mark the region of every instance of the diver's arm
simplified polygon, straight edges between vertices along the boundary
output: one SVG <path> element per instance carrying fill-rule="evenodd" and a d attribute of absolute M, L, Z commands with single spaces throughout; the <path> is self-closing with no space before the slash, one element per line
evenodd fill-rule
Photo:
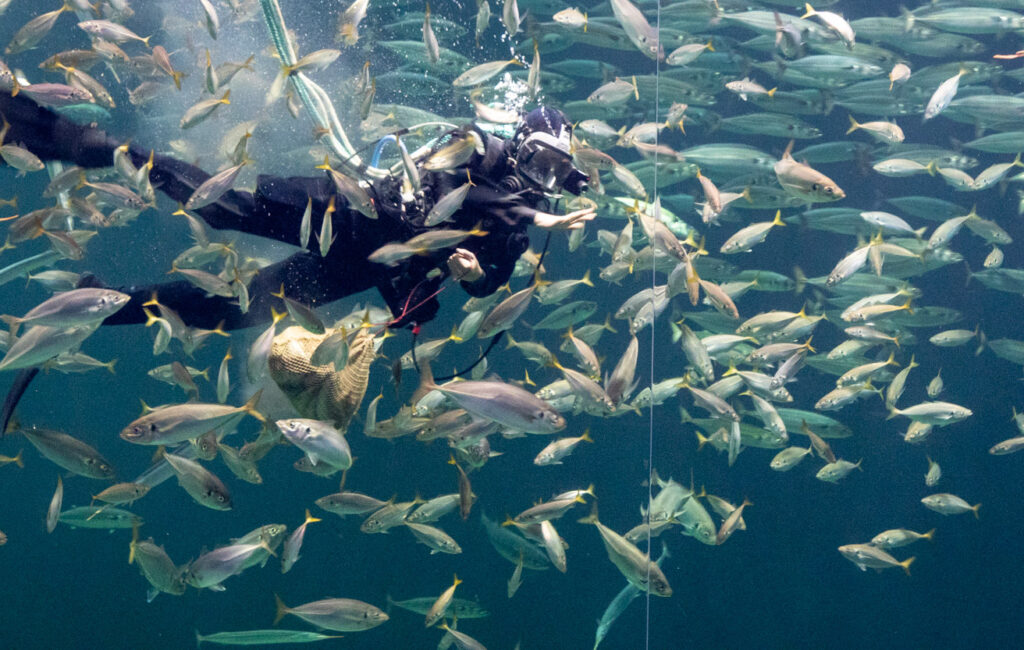
<path fill-rule="evenodd" d="M 280 311 L 284 309 L 280 299 L 271 296 L 283 286 L 286 296 L 301 303 L 312 306 L 330 302 L 373 286 L 352 274 L 340 273 L 319 256 L 306 253 L 299 253 L 263 268 L 249 284 L 250 306 L 247 313 L 241 313 L 237 298 L 208 296 L 206 292 L 186 281 L 120 288 L 131 296 L 129 303 L 115 314 L 104 321 L 105 325 L 145 323 L 147 318 L 142 306 L 156 294 L 159 303 L 177 312 L 185 323 L 193 327 L 212 328 L 222 323 L 225 329 L 238 329 L 271 321 L 271 307 Z"/>
<path fill-rule="evenodd" d="M 584 227 L 585 222 L 592 220 L 596 215 L 596 208 L 589 207 L 563 215 L 556 215 L 538 211 L 533 216 L 533 225 L 548 230 L 574 230 Z"/>

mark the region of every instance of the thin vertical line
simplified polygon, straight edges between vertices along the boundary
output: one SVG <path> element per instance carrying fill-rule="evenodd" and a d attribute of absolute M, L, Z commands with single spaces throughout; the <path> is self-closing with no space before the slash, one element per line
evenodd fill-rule
<path fill-rule="evenodd" d="M 655 310 L 656 264 L 652 242 L 647 242 L 652 249 L 651 290 L 651 302 L 652 316 L 650 326 L 650 363 L 649 384 L 652 398 L 649 410 L 648 465 L 647 542 L 647 566 L 645 632 L 645 649 L 650 650 L 651 598 L 650 594 L 652 542 L 650 514 L 653 497 L 652 478 L 653 474 L 654 430 L 654 402 L 653 398 L 655 355 L 655 326 L 656 314 Z M 656 28 L 658 48 L 655 53 L 656 79 L 654 110 L 654 121 L 657 126 L 659 121 L 660 85 L 660 64 L 659 55 L 661 51 L 660 34 L 660 2 L 656 2 Z M 655 127 L 655 138 L 653 185 L 654 203 L 656 207 L 659 201 L 658 186 L 658 173 L 660 134 L 660 129 Z M 655 218 L 659 217 L 660 210 L 656 210 Z"/>

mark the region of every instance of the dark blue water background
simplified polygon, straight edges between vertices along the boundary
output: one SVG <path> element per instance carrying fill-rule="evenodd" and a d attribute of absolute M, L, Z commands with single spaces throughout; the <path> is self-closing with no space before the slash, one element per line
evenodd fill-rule
<path fill-rule="evenodd" d="M 561 467 L 537 468 L 531 460 L 549 440 L 539 437 L 493 443 L 501 455 L 472 477 L 478 510 L 500 519 L 556 492 L 595 483 L 603 522 L 621 532 L 636 524 L 647 493 L 650 448 L 659 474 L 694 483 L 737 503 L 747 496 L 754 504 L 746 513 L 747 528 L 720 547 L 707 547 L 672 530 L 663 536 L 673 555 L 663 566 L 676 594 L 670 599 L 636 600 L 605 640 L 608 648 L 643 648 L 648 631 L 651 648 L 1010 647 L 1020 644 L 1023 589 L 1019 549 L 1022 514 L 1020 479 L 1024 455 L 996 457 L 986 453 L 991 444 L 1015 434 L 1010 407 L 1022 407 L 1021 369 L 988 353 L 974 357 L 973 345 L 943 350 L 924 343 L 912 348 L 918 362 L 902 404 L 923 400 L 925 384 L 941 366 L 946 397 L 975 411 L 967 422 L 936 431 L 924 445 L 910 446 L 900 439 L 905 420 L 886 421 L 882 402 L 871 398 L 839 413 L 856 435 L 832 444 L 841 458 L 864 459 L 863 469 L 836 486 L 814 479 L 815 462 L 781 475 L 767 468 L 773 451 L 747 449 L 732 468 L 710 448 L 698 454 L 693 431 L 680 423 L 675 398 L 653 412 L 604 421 L 582 415 L 571 419 L 566 434 L 577 435 L 589 426 L 597 443 L 583 446 Z M 402 529 L 383 536 L 360 534 L 357 520 L 328 516 L 308 529 L 302 560 L 284 576 L 275 561 L 226 581 L 227 592 L 195 591 L 145 602 L 146 581 L 127 563 L 129 531 L 43 529 L 43 517 L 59 471 L 16 436 L 0 441 L 0 454 L 25 449 L 27 468 L 0 467 L 0 525 L 10 540 L 0 551 L 0 645 L 9 648 L 178 648 L 191 646 L 194 628 L 204 632 L 269 627 L 276 592 L 290 605 L 327 597 L 353 597 L 384 607 L 388 594 L 397 599 L 438 594 L 459 573 L 459 596 L 480 599 L 493 616 L 458 626 L 494 648 L 590 648 L 596 619 L 625 582 L 608 560 L 595 530 L 574 523 L 583 506 L 557 526 L 568 543 L 569 573 L 530 572 L 515 599 L 505 598 L 505 581 L 514 568 L 491 549 L 477 517 L 441 523 L 465 550 L 460 556 L 431 555 Z M 98 359 L 118 358 L 117 374 L 41 375 L 23 401 L 21 421 L 65 430 L 99 447 L 126 481 L 148 466 L 150 450 L 126 445 L 116 433 L 139 413 L 139 399 L 155 404 L 181 399 L 175 391 L 145 376 L 145 370 L 172 358 L 151 358 L 152 332 L 138 326 L 100 329 L 83 348 Z M 298 451 L 280 447 L 260 464 L 263 486 L 230 480 L 236 508 L 227 514 L 199 507 L 169 481 L 134 507 L 146 520 L 142 536 L 153 536 L 180 563 L 266 522 L 297 526 L 315 498 L 336 490 L 337 482 L 292 471 Z M 385 498 L 453 492 L 457 480 L 444 445 L 366 439 L 358 421 L 350 438 L 358 459 L 346 487 Z M 187 237 L 163 202 L 128 228 L 101 232 L 82 263 L 60 266 L 128 283 L 158 280 Z M 819 166 L 848 192 L 843 205 L 882 209 L 883 197 L 920 194 L 955 200 L 1004 226 L 1018 242 L 1024 237 L 1013 191 L 955 195 L 938 178 L 887 179 L 844 164 Z M 969 284 L 962 263 L 913 280 L 925 293 L 920 302 L 961 309 L 966 329 L 979 323 L 990 338 L 1024 338 L 1020 297 Z M 738 261 L 742 266 L 790 273 L 797 264 L 810 276 L 825 274 L 853 246 L 853 238 L 792 227 L 773 230 L 768 242 Z M 898 571 L 860 572 L 834 549 L 894 527 L 938 530 L 934 540 L 903 549 L 916 556 L 911 578 Z M 410 613 L 394 609 L 390 622 L 370 632 L 348 634 L 336 647 L 429 648 L 441 637 Z M 679 375 L 686 363 L 663 318 L 641 334 L 640 374 L 658 379 Z M 944 518 L 923 508 L 925 454 L 942 463 L 942 489 L 983 505 L 980 521 L 967 516 Z M 555 235 L 546 264 L 551 279 L 577 277 L 608 262 L 590 248 L 567 256 L 565 235 Z M 973 128 L 941 118 L 924 126 L 913 116 L 899 120 L 910 141 L 945 145 L 974 138 Z M 311 3 L 302 11 L 284 2 L 290 26 L 325 48 L 334 22 L 316 18 L 316 10 L 337 12 L 336 2 Z M 705 142 L 743 141 L 779 154 L 785 142 L 688 129 L 685 140 L 674 131 L 665 142 L 678 149 Z M 20 314 L 46 297 L 42 288 L 15 280 L 0 289 L 0 312 Z M 47 53 L 85 43 L 71 21 L 64 18 L 40 49 L 16 61 L 28 70 Z M 575 295 L 600 301 L 599 317 L 651 282 L 649 275 Z M 40 174 L 17 180 L 9 170 L 0 172 L 0 198 L 17 193 L 26 211 L 46 183 Z M 738 303 L 744 317 L 768 309 L 799 309 L 804 298 L 790 294 L 749 294 Z M 797 405 L 808 408 L 827 388 L 828 377 L 808 371 L 792 389 Z M 423 335 L 442 337 L 461 314 L 455 288 L 442 296 L 445 308 Z M 374 366 L 369 394 L 383 390 L 382 414 L 398 408 L 386 361 Z M 65 477 L 65 505 L 84 505 L 102 484 L 78 477 Z M 0 21 L 0 43 L 39 9 L 18 0 Z M 501 377 L 522 377 L 524 365 L 517 351 L 496 351 L 488 360 Z M 810 119 L 826 133 L 821 141 L 840 138 L 847 127 L 845 110 Z M 961 233 L 954 246 L 977 269 L 988 250 L 978 239 Z M 227 344 L 217 338 L 188 363 L 214 372 Z M 606 334 L 598 348 L 610 368 L 629 340 L 621 326 L 618 334 Z M 474 343 L 447 350 L 439 367 L 462 366 L 478 352 Z M 625 73 L 650 73 L 653 66 L 639 55 L 612 53 Z M 837 328 L 825 323 L 816 331 L 815 346 L 826 350 L 843 339 Z M 460 48 L 476 62 L 504 56 L 507 45 L 493 44 L 488 49 Z M 434 15 L 457 15 L 471 30 L 472 10 L 437 2 Z M 127 110 L 110 130 L 144 142 Z M 406 351 L 410 334 L 402 332 L 384 348 L 390 360 Z M 848 18 L 872 14 L 879 3 L 842 3 Z M 139 26 L 156 20 L 162 3 L 139 3 Z M 3 264 L 42 249 L 39 241 L 2 254 Z M 749 109 L 727 97 L 713 109 L 725 116 Z M 708 249 L 716 250 L 733 226 L 708 231 Z M 1008 268 L 1024 262 L 1017 242 L 1004 248 Z M 343 315 L 355 300 L 381 302 L 371 294 L 346 301 L 331 312 Z M 554 371 L 529 369 L 539 385 L 556 378 Z M 1014 51 L 1020 38 L 1004 37 L 994 51 Z M 535 304 L 524 320 L 535 323 L 546 310 Z M 240 429 L 250 439 L 257 429 L 250 419 Z M 262 40 L 264 27 L 255 21 L 246 26 Z M 983 167 L 1006 157 L 980 155 Z M 500 33 L 495 4 L 490 36 Z M 1006 81 L 1004 92 L 1018 92 L 1017 82 Z M 306 124 L 280 128 L 306 134 Z M 228 473 L 218 461 L 210 466 L 223 477 Z M 938 328 L 918 331 L 923 342 Z M 571 56 L 609 56 L 591 50 Z M 375 5 L 366 24 L 372 34 Z M 580 83 L 580 98 L 593 88 Z"/>

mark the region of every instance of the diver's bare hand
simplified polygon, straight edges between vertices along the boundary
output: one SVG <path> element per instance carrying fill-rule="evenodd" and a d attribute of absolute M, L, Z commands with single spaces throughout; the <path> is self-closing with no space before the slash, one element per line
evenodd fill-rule
<path fill-rule="evenodd" d="M 534 225 L 541 228 L 553 230 L 574 230 L 584 227 L 586 221 L 592 220 L 596 215 L 596 208 L 589 207 L 562 215 L 556 215 L 543 212 L 537 212 L 534 216 Z"/>
<path fill-rule="evenodd" d="M 484 273 L 474 253 L 466 249 L 461 248 L 457 248 L 455 252 L 448 258 L 447 263 L 450 271 L 453 277 L 460 281 L 473 282 L 483 277 Z"/>

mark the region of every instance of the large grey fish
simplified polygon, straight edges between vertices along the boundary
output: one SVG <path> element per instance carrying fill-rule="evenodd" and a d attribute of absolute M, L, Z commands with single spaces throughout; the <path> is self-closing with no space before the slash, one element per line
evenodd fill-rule
<path fill-rule="evenodd" d="M 43 456 L 72 473 L 91 478 L 108 480 L 113 478 L 115 473 L 111 465 L 96 449 L 84 442 L 67 434 L 52 430 L 32 427 L 17 430 L 29 440 Z"/>
<path fill-rule="evenodd" d="M 93 94 L 83 88 L 57 83 L 39 83 L 19 87 L 22 92 L 41 105 L 56 107 L 61 107 L 90 102 L 94 101 Z"/>
<path fill-rule="evenodd" d="M 136 444 L 153 445 L 162 445 L 173 444 L 198 437 L 222 426 L 247 413 L 262 421 L 263 417 L 255 408 L 263 391 L 258 391 L 244 405 L 237 407 L 229 405 L 191 402 L 183 404 L 173 404 L 156 408 L 127 425 L 120 433 L 122 439 Z"/>
<path fill-rule="evenodd" d="M 57 327 L 38 325 L 32 327 L 11 344 L 0 364 L 0 371 L 27 368 L 39 365 L 68 351 L 76 348 L 97 329 L 99 324 L 70 327 Z"/>
<path fill-rule="evenodd" d="M 633 600 L 642 592 L 630 582 L 624 587 L 611 601 L 598 621 L 598 625 L 595 634 L 594 650 L 598 647 L 606 636 L 610 628 Z M 661 554 L 655 563 L 660 567 L 669 555 L 667 546 L 663 543 Z"/>
<path fill-rule="evenodd" d="M 69 4 L 64 4 L 59 9 L 44 13 L 33 18 L 20 28 L 14 35 L 5 50 L 7 55 L 16 54 L 34 48 L 51 30 L 60 14 L 71 8 Z"/>
<path fill-rule="evenodd" d="M 537 284 L 532 284 L 526 288 L 516 292 L 494 307 L 481 322 L 476 334 L 478 338 L 488 338 L 503 331 L 510 329 L 529 306 L 531 298 L 537 288 Z"/>
<path fill-rule="evenodd" d="M 307 454 L 314 466 L 321 462 L 343 470 L 352 466 L 352 455 L 347 441 L 342 433 L 335 428 L 331 422 L 304 418 L 277 420 L 276 424 L 286 439 Z"/>
<path fill-rule="evenodd" d="M 184 207 L 185 210 L 196 210 L 216 202 L 228 191 L 232 189 L 237 178 L 242 169 L 249 161 L 247 159 L 238 164 L 223 170 L 212 176 L 200 185 L 189 198 Z"/>
<path fill-rule="evenodd" d="M 226 486 L 213 474 L 196 461 L 173 454 L 165 453 L 164 457 L 177 477 L 180 486 L 199 504 L 215 510 L 230 510 L 232 506 L 231 496 Z"/>
<path fill-rule="evenodd" d="M 232 631 L 221 632 L 205 635 L 195 632 L 197 648 L 204 642 L 222 645 L 247 646 L 252 645 L 265 646 L 286 644 L 309 643 L 319 641 L 342 638 L 338 635 L 328 635 L 318 632 L 299 630 L 271 629 L 256 629 L 252 630 Z"/>
<path fill-rule="evenodd" d="M 462 408 L 478 416 L 492 420 L 511 429 L 527 433 L 546 434 L 554 433 L 565 428 L 566 420 L 545 402 L 524 389 L 501 381 L 489 380 L 450 382 L 441 387 L 434 384 L 427 365 L 423 363 L 424 375 L 420 382 L 424 388 L 441 392 L 456 402 Z"/>
<path fill-rule="evenodd" d="M 133 527 L 133 538 L 130 545 L 129 563 L 133 563 L 137 565 L 142 575 L 151 585 L 147 593 L 147 602 L 151 602 L 159 593 L 167 593 L 173 595 L 181 595 L 185 592 L 186 584 L 183 578 L 183 568 L 177 567 L 168 555 L 163 547 L 157 545 L 152 538 L 147 540 L 139 541 L 138 536 L 138 525 Z"/>
<path fill-rule="evenodd" d="M 275 618 L 275 624 L 288 614 L 296 616 L 320 628 L 345 632 L 353 632 L 369 630 L 389 620 L 389 616 L 377 607 L 359 600 L 340 598 L 325 599 L 308 603 L 292 608 L 287 607 L 280 598 L 276 596 L 277 612 Z"/>
<path fill-rule="evenodd" d="M 629 397 L 635 389 L 637 384 L 634 380 L 639 348 L 637 336 L 632 336 L 626 351 L 620 359 L 610 376 L 605 381 L 605 391 L 612 402 L 617 405 Z"/>
<path fill-rule="evenodd" d="M 79 288 L 57 294 L 39 304 L 22 317 L 11 319 L 18 324 L 45 325 L 66 328 L 97 323 L 121 309 L 130 299 L 130 295 L 111 289 L 89 288 Z"/>
<path fill-rule="evenodd" d="M 909 566 L 916 558 L 911 557 L 903 561 L 899 561 L 884 550 L 868 544 L 851 544 L 838 547 L 839 552 L 863 571 L 869 568 L 879 569 L 901 567 L 909 577 L 910 573 Z"/>
<path fill-rule="evenodd" d="M 185 578 L 186 582 L 197 589 L 208 588 L 215 591 L 221 591 L 225 589 L 221 583 L 228 578 L 241 572 L 246 568 L 246 564 L 257 551 L 269 549 L 266 541 L 262 539 L 255 543 L 238 543 L 218 548 L 203 554 L 191 562 L 185 570 Z"/>
<path fill-rule="evenodd" d="M 230 104 L 230 89 L 220 98 L 211 98 L 202 100 L 187 109 L 181 120 L 179 125 L 181 129 L 189 129 L 199 124 L 204 121 L 223 104 Z"/>
<path fill-rule="evenodd" d="M 628 0 L 611 0 L 611 6 L 615 17 L 629 38 L 644 55 L 657 61 L 663 61 L 665 57 L 664 49 L 659 40 L 659 31 L 652 27 L 639 9 Z"/>
<path fill-rule="evenodd" d="M 782 159 L 775 163 L 773 168 L 779 183 L 787 193 L 800 198 L 808 203 L 829 202 L 845 198 L 845 193 L 834 181 L 822 173 L 805 164 L 798 162 L 790 155 L 791 144 L 783 155 Z"/>
<path fill-rule="evenodd" d="M 610 559 L 629 582 L 642 591 L 658 596 L 667 597 L 672 596 L 672 589 L 660 567 L 634 545 L 619 534 L 600 523 L 595 512 L 579 522 L 590 523 L 597 527 Z"/>
<path fill-rule="evenodd" d="M 71 508 L 60 513 L 59 521 L 74 528 L 111 529 L 126 529 L 143 523 L 143 519 L 130 511 L 104 505 L 106 506 L 83 506 Z"/>

